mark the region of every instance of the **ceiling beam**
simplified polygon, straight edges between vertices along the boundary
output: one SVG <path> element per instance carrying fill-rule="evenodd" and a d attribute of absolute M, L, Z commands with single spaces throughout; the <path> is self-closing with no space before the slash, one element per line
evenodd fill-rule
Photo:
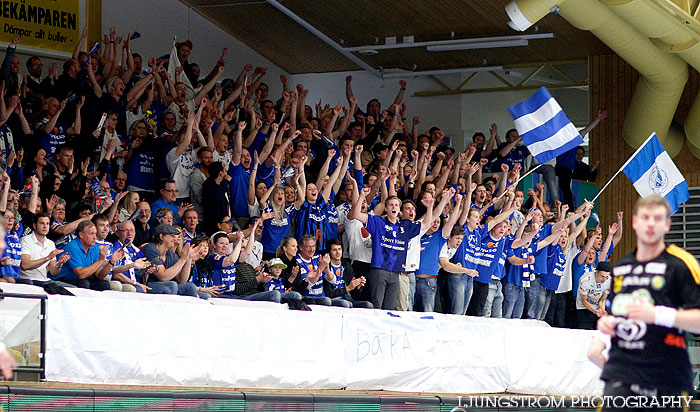
<path fill-rule="evenodd" d="M 527 90 L 538 89 L 542 87 L 542 85 L 525 85 L 521 86 L 483 88 L 450 90 L 428 91 L 423 91 L 414 93 L 414 96 L 425 97 L 464 94 L 484 93 L 491 92 L 513 91 L 522 90 Z M 547 85 L 547 89 L 570 88 L 574 88 L 588 86 L 588 81 L 582 81 L 580 82 L 574 82 L 559 84 Z"/>
<path fill-rule="evenodd" d="M 342 50 L 349 52 L 358 52 L 368 50 L 375 50 L 396 49 L 420 47 L 466 44 L 477 44 L 506 41 L 529 40 L 551 38 L 555 37 L 555 33 L 542 33 L 540 34 L 504 36 L 476 38 L 458 39 L 405 43 L 387 44 L 369 45 L 353 47 L 346 47 Z"/>
<path fill-rule="evenodd" d="M 267 0 L 268 3 L 296 22 L 309 31 L 321 40 L 332 47 L 347 58 L 349 60 L 356 64 L 360 67 L 380 78 L 382 78 L 382 73 L 374 68 L 358 57 L 351 53 L 344 50 L 342 46 L 312 25 L 284 6 L 279 1 L 273 0 Z"/>

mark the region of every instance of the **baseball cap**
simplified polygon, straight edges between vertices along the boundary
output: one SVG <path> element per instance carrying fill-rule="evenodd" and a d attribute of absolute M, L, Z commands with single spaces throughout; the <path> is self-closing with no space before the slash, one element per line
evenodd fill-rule
<path fill-rule="evenodd" d="M 269 262 L 268 266 L 271 267 L 275 266 L 279 266 L 283 269 L 287 269 L 287 265 L 279 258 L 274 258 Z"/>

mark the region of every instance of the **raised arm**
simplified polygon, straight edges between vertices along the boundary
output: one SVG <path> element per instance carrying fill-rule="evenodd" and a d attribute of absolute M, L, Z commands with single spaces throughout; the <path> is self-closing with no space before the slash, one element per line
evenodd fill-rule
<path fill-rule="evenodd" d="M 497 126 L 494 122 L 490 128 L 490 137 L 486 149 L 483 150 L 481 154 L 482 158 L 484 158 L 491 155 L 498 142 L 498 135 Z"/>
<path fill-rule="evenodd" d="M 72 58 L 77 61 L 80 52 L 87 37 L 88 33 L 88 25 L 87 20 L 84 25 L 82 30 L 81 35 L 76 45 L 72 54 Z M 89 67 L 89 63 L 88 61 L 88 65 Z"/>
<path fill-rule="evenodd" d="M 616 247 L 617 245 L 620 241 L 622 237 L 623 227 L 623 220 L 624 212 L 622 211 L 618 211 L 616 215 L 617 217 L 617 222 L 616 222 L 618 227 L 615 233 L 614 234 L 612 241 L 613 247 Z"/>
<path fill-rule="evenodd" d="M 606 110 L 603 109 L 598 111 L 596 118 L 587 125 L 584 129 L 580 130 L 580 136 L 584 137 L 586 135 L 594 129 L 601 121 L 606 119 L 608 114 Z"/>
<path fill-rule="evenodd" d="M 613 223 L 609 228 L 608 234 L 601 250 L 599 259 L 602 261 L 607 261 L 608 253 L 612 244 L 614 235 L 618 231 L 619 227 L 618 227 L 617 223 Z"/>
<path fill-rule="evenodd" d="M 242 144 L 242 136 L 243 130 L 247 125 L 245 121 L 241 121 L 238 125 L 238 128 L 235 133 L 234 138 L 234 149 L 232 153 L 232 164 L 237 167 L 240 163 L 241 154 L 243 149 Z"/>
<path fill-rule="evenodd" d="M 251 206 L 255 204 L 256 190 L 255 191 L 257 171 L 259 165 L 259 161 L 257 151 L 254 151 L 253 155 L 253 159 L 251 171 L 249 179 L 248 203 Z M 260 205 L 262 208 L 262 203 Z"/>
<path fill-rule="evenodd" d="M 517 206 L 511 206 L 510 208 L 505 210 L 494 218 L 488 222 L 486 226 L 489 231 L 498 224 L 504 221 L 509 218 L 511 214 L 517 210 Z M 513 192 L 507 192 L 505 196 L 511 196 Z"/>
<path fill-rule="evenodd" d="M 601 229 L 599 225 L 596 229 L 596 232 L 594 236 L 590 236 L 586 244 L 583 249 L 579 254 L 577 258 L 577 261 L 579 265 L 583 264 L 587 256 L 587 255 L 593 247 L 593 245 L 597 236 L 601 233 Z"/>
<path fill-rule="evenodd" d="M 590 210 L 584 214 L 581 220 L 578 224 L 571 232 L 568 240 L 566 246 L 567 249 L 575 242 L 578 236 L 582 233 L 586 226 L 590 215 Z"/>
<path fill-rule="evenodd" d="M 233 248 L 232 252 L 227 256 L 223 259 L 222 266 L 226 267 L 234 265 L 238 262 L 241 256 L 241 252 L 243 239 L 244 234 L 240 230 L 236 235 L 236 240 L 237 238 L 236 244 Z M 248 243 L 254 243 L 254 239 L 250 239 Z M 257 226 L 259 220 L 254 224 Z M 254 233 L 254 231 L 250 233 Z M 252 244 L 251 249 L 252 251 Z"/>
<path fill-rule="evenodd" d="M 400 88 L 398 93 L 394 100 L 393 105 L 399 105 L 402 103 L 406 90 L 407 83 L 404 79 L 399 81 Z"/>
<path fill-rule="evenodd" d="M 194 103 L 196 106 L 200 105 L 202 99 L 206 97 L 210 91 L 214 88 L 219 78 L 224 72 L 224 66 L 219 65 L 217 68 L 216 74 L 207 82 L 197 94 L 194 99 Z"/>
<path fill-rule="evenodd" d="M 255 234 L 258 227 L 261 223 L 263 219 L 256 219 L 251 229 L 248 241 L 246 245 L 245 249 L 241 250 L 237 262 L 244 262 L 252 253 L 255 242 Z M 237 243 L 241 244 L 242 239 Z"/>
<path fill-rule="evenodd" d="M 460 216 L 461 208 L 464 207 L 464 197 L 460 194 L 456 194 L 455 199 L 456 203 L 454 208 L 448 219 L 445 223 L 442 230 L 442 234 L 443 238 L 448 238 L 450 235 L 457 221 Z"/>
<path fill-rule="evenodd" d="M 360 221 L 364 225 L 366 225 L 368 220 L 368 215 L 361 212 L 362 202 L 366 197 L 369 193 L 369 188 L 364 188 L 360 191 L 353 204 L 348 214 L 349 218 Z"/>

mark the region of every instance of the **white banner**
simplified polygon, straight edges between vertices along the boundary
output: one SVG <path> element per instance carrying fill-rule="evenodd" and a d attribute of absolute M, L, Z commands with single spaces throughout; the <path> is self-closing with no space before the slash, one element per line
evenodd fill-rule
<path fill-rule="evenodd" d="M 592 332 L 549 328 L 542 322 L 464 317 L 448 315 L 408 313 L 389 314 L 385 311 L 313 307 L 315 312 L 286 311 L 282 305 L 228 300 L 223 304 L 192 299 L 166 297 L 161 301 L 153 296 L 140 300 L 103 292 L 97 296 L 72 297 L 50 296 L 48 304 L 46 374 L 49 381 L 92 383 L 290 389 L 322 389 L 383 390 L 463 394 L 506 392 L 551 395 L 593 395 L 601 393 L 598 369 L 585 358 Z"/>
<path fill-rule="evenodd" d="M 52 296 L 49 300 L 47 338 L 46 371 L 47 380 L 65 382 L 196 386 L 336 389 L 345 386 L 342 363 L 341 316 L 328 313 L 300 313 L 287 310 L 263 310 L 247 307 L 214 306 L 210 304 L 194 305 L 160 302 L 97 298 Z"/>
<path fill-rule="evenodd" d="M 502 328 L 486 324 L 448 320 L 443 317 L 432 319 L 407 319 L 349 316 L 343 316 L 343 337 L 347 370 L 348 390 L 369 390 L 381 388 L 386 390 L 451 393 L 481 393 L 504 392 L 508 386 L 508 374 L 505 362 L 504 337 Z"/>

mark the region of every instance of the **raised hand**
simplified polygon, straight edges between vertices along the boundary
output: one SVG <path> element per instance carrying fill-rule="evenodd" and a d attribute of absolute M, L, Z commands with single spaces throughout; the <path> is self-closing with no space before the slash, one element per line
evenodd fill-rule
<path fill-rule="evenodd" d="M 610 235 L 614 235 L 617 231 L 619 228 L 618 224 L 616 222 L 609 226 L 608 234 Z"/>

